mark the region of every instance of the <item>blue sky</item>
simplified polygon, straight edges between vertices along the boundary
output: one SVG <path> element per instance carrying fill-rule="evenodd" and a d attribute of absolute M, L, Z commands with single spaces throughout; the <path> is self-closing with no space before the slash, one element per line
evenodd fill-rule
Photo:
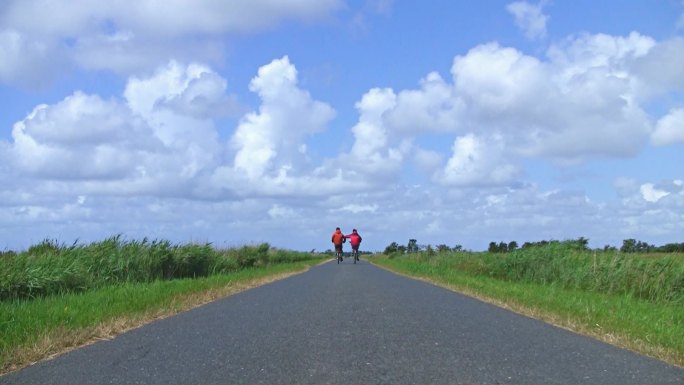
<path fill-rule="evenodd" d="M 684 4 L 681 0 L 586 1 L 490 1 L 294 0 L 277 2 L 257 0 L 170 2 L 161 7 L 151 0 L 97 2 L 89 1 L 7 0 L 0 5 L 0 249 L 21 249 L 47 238 L 66 243 L 96 241 L 119 233 L 128 239 L 161 238 L 179 242 L 211 242 L 220 247 L 266 242 L 278 247 L 302 250 L 330 248 L 329 235 L 336 226 L 359 229 L 366 249 L 381 250 L 391 242 L 460 245 L 473 250 L 485 250 L 489 242 L 589 238 L 591 247 L 620 246 L 623 239 L 634 238 L 656 244 L 684 241 Z"/>

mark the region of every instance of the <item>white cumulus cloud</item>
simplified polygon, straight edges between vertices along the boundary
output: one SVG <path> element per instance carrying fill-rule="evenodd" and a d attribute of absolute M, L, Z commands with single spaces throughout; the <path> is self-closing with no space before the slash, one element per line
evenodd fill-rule
<path fill-rule="evenodd" d="M 19 170 L 38 176 L 57 179 L 96 179 L 123 178 L 134 172 L 136 166 L 145 157 L 161 148 L 161 142 L 155 138 L 150 128 L 140 119 L 136 119 L 130 110 L 116 101 L 106 101 L 97 96 L 77 92 L 52 106 L 44 105 L 37 106 L 24 120 L 15 124 L 12 133 L 14 141 L 12 148 L 12 159 Z"/>
<path fill-rule="evenodd" d="M 641 104 L 641 79 L 634 69 L 635 63 L 647 57 L 656 44 L 651 38 L 633 33 L 625 37 L 604 35 L 581 35 L 550 47 L 545 60 L 527 55 L 516 49 L 492 43 L 476 46 L 463 55 L 455 57 L 451 71 L 453 82 L 447 82 L 438 73 L 430 73 L 415 90 L 385 91 L 392 94 L 392 102 L 386 105 L 371 127 L 389 137 L 410 141 L 424 133 L 452 133 L 458 135 L 474 132 L 478 137 L 497 136 L 509 155 L 550 159 L 561 164 L 571 164 L 603 157 L 633 157 L 645 146 L 653 129 L 651 120 Z"/>
<path fill-rule="evenodd" d="M 39 105 L 21 121 L 16 123 L 12 131 L 12 142 L 3 142 L 4 155 L 13 166 L 13 171 L 29 176 L 67 183 L 66 188 L 83 189 L 87 192 L 124 194 L 137 193 L 158 193 L 173 195 L 193 194 L 191 180 L 214 169 L 223 154 L 209 109 L 216 112 L 225 101 L 225 81 L 205 67 L 194 65 L 184 66 L 173 62 L 148 78 L 130 78 L 123 99 L 107 99 L 77 91 L 54 105 Z M 206 83 L 212 78 L 216 85 L 196 87 L 198 80 Z M 76 181 L 80 184 L 70 184 L 66 181 Z"/>
<path fill-rule="evenodd" d="M 439 183 L 446 185 L 463 186 L 482 186 L 506 184 L 512 182 L 520 173 L 519 167 L 509 163 L 504 156 L 503 144 L 499 138 L 484 139 L 471 134 L 456 138 L 452 148 L 453 154 L 442 171 L 435 174 L 435 180 Z"/>
<path fill-rule="evenodd" d="M 296 68 L 289 61 L 288 57 L 284 57 L 260 68 L 258 76 L 253 79 L 249 88 L 261 96 L 262 102 L 258 112 L 251 112 L 244 117 L 231 140 L 232 145 L 237 151 L 234 161 L 234 169 L 246 175 L 249 180 L 254 181 L 265 176 L 276 177 L 285 177 L 289 169 L 298 172 L 300 167 L 306 160 L 301 151 L 305 149 L 301 144 L 307 136 L 324 130 L 328 122 L 335 116 L 335 112 L 329 105 L 312 99 L 309 93 L 298 87 Z"/>
<path fill-rule="evenodd" d="M 659 146 L 684 142 L 684 108 L 676 108 L 667 115 L 658 120 L 654 131 L 651 137 L 652 143 Z"/>

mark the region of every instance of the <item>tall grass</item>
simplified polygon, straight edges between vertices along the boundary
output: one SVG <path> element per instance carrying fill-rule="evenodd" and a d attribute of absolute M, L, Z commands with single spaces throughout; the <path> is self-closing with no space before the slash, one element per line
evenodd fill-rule
<path fill-rule="evenodd" d="M 124 240 L 118 235 L 93 244 L 65 246 L 50 240 L 46 240 L 21 253 L 4 253 L 0 259 L 0 301 L 32 298 L 65 293 L 80 292 L 113 284 L 145 282 L 183 278 L 205 277 L 216 274 L 230 273 L 244 268 L 271 264 L 302 261 L 315 258 L 312 254 L 273 249 L 266 243 L 256 246 L 246 246 L 230 249 L 215 249 L 209 243 L 177 245 L 165 240 Z"/>
<path fill-rule="evenodd" d="M 400 258 L 415 259 L 430 268 L 458 270 L 476 276 L 485 276 L 506 281 L 555 285 L 564 288 L 600 293 L 626 295 L 656 303 L 668 303 L 684 305 L 684 254 L 646 254 L 594 251 L 577 249 L 572 243 L 555 242 L 547 245 L 520 249 L 507 253 L 477 253 L 467 252 L 406 254 Z"/>

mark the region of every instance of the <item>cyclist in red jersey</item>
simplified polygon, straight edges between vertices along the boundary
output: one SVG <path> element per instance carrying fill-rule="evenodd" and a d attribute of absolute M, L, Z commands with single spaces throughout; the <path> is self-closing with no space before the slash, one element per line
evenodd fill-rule
<path fill-rule="evenodd" d="M 362 240 L 362 238 L 358 233 L 356 229 L 353 229 L 352 233 L 348 235 L 344 236 L 350 240 L 350 243 L 353 250 L 358 252 L 358 249 Z"/>

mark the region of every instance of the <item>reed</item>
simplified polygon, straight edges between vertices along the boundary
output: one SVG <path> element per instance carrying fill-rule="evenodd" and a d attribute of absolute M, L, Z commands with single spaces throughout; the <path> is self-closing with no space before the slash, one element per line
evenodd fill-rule
<path fill-rule="evenodd" d="M 457 270 L 475 276 L 484 276 L 506 281 L 555 285 L 565 288 L 608 294 L 626 295 L 656 303 L 684 304 L 684 253 L 660 253 L 656 254 L 622 253 L 618 251 L 596 251 L 579 249 L 570 242 L 555 242 L 547 245 L 515 250 L 509 253 L 469 252 L 431 253 L 425 252 L 392 256 L 395 258 L 419 261 L 430 268 Z"/>
<path fill-rule="evenodd" d="M 205 277 L 216 274 L 224 274 L 250 267 L 266 266 L 275 263 L 298 262 L 318 258 L 312 254 L 271 248 L 268 243 L 229 249 L 216 249 L 210 244 L 174 244 L 166 240 L 125 240 L 120 236 L 114 236 L 99 242 L 83 245 L 76 244 L 69 246 L 50 240 L 46 240 L 20 253 L 5 252 L 0 259 L 0 301 L 35 298 L 58 294 L 81 292 L 121 283 L 141 283 L 172 279 Z"/>

